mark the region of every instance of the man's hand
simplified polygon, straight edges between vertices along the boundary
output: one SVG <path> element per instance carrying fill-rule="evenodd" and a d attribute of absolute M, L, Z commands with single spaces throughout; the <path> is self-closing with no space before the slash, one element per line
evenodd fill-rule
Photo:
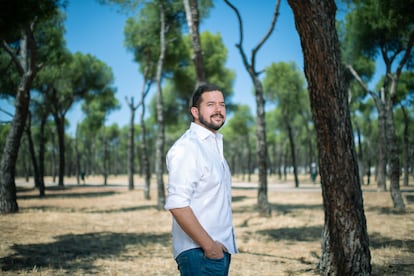
<path fill-rule="evenodd" d="M 224 247 L 224 245 L 217 241 L 214 241 L 211 247 L 204 249 L 203 248 L 205 256 L 211 259 L 220 259 L 224 257 L 224 253 L 222 253 L 228 250 Z"/>
<path fill-rule="evenodd" d="M 170 210 L 177 222 L 187 235 L 203 249 L 205 256 L 211 259 L 220 259 L 224 257 L 224 252 L 228 252 L 224 245 L 217 241 L 214 241 L 201 225 L 191 209 L 188 205 L 187 207 L 171 209 Z"/>

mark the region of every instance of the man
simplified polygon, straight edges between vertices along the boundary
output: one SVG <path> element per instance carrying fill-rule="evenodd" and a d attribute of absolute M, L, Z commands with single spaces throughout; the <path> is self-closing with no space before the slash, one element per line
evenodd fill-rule
<path fill-rule="evenodd" d="M 230 264 L 231 254 L 237 253 L 231 209 L 231 174 L 227 163 L 223 155 L 223 144 L 222 135 L 216 132 L 225 124 L 226 110 L 222 91 L 218 86 L 206 84 L 197 88 L 192 97 L 191 107 L 190 111 L 193 119 L 189 129 L 176 141 L 167 154 L 167 167 L 169 175 L 168 184 L 168 194 L 165 208 L 171 212 L 173 217 L 172 233 L 173 237 L 173 253 L 181 275 L 228 275 Z"/>

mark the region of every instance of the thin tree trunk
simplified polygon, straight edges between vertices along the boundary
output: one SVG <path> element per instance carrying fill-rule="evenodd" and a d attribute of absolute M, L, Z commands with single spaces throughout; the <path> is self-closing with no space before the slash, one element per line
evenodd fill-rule
<path fill-rule="evenodd" d="M 344 69 L 341 63 L 339 40 L 336 33 L 335 20 L 336 6 L 334 0 L 305 0 L 301 1 L 287 0 L 294 13 L 296 27 L 299 33 L 304 54 L 305 74 L 308 81 L 312 113 L 316 128 L 319 156 L 320 171 L 325 218 L 320 265 L 320 271 L 322 275 L 369 275 L 371 271 L 369 244 L 361 190 L 359 178 L 358 167 L 348 103 L 347 90 L 344 75 Z"/>
<path fill-rule="evenodd" d="M 156 152 L 156 162 L 155 166 L 156 172 L 158 196 L 157 203 L 157 207 L 160 211 L 164 208 L 165 202 L 165 192 L 163 176 L 164 150 L 164 134 L 164 127 L 163 104 L 163 99 L 161 83 L 162 79 L 162 75 L 164 58 L 166 48 L 165 37 L 165 14 L 164 7 L 162 1 L 160 1 L 160 23 L 161 27 L 160 34 L 160 54 L 157 67 L 156 81 L 157 83 L 157 102 L 156 106 L 157 112 L 157 117 L 158 127 L 157 131 Z"/>
<path fill-rule="evenodd" d="M 272 20 L 270 27 L 264 37 L 252 51 L 251 61 L 249 62 L 243 48 L 243 26 L 240 14 L 237 8 L 227 0 L 225 2 L 235 13 L 237 17 L 239 25 L 239 33 L 240 39 L 236 46 L 239 50 L 243 63 L 253 83 L 255 91 L 256 109 L 256 132 L 257 138 L 256 151 L 259 175 L 258 202 L 259 213 L 263 216 L 271 216 L 271 209 L 268 201 L 267 164 L 267 151 L 266 132 L 265 115 L 263 91 L 263 87 L 255 67 L 256 55 L 260 49 L 270 36 L 274 30 L 279 13 L 280 4 L 280 0 L 277 0 Z"/>
<path fill-rule="evenodd" d="M 295 144 L 293 136 L 293 132 L 291 124 L 287 121 L 285 121 L 287 125 L 288 134 L 290 147 L 291 150 L 292 164 L 294 172 L 295 188 L 298 188 L 299 186 L 299 182 L 297 168 L 296 153 Z"/>
<path fill-rule="evenodd" d="M 377 178 L 377 187 L 378 191 L 387 191 L 386 182 L 386 170 L 387 160 L 386 156 L 387 148 L 386 134 L 385 125 L 385 110 L 384 103 L 380 100 L 378 98 L 374 98 L 377 106 L 378 114 L 378 131 L 379 135 L 378 140 L 379 138 L 378 145 L 378 162 L 376 174 Z"/>
<path fill-rule="evenodd" d="M 65 134 L 64 123 L 65 121 L 64 116 L 59 116 L 59 114 L 54 113 L 53 115 L 55 120 L 57 133 L 58 135 L 58 142 L 59 158 L 58 179 L 58 186 L 62 188 L 64 187 L 65 164 Z"/>
<path fill-rule="evenodd" d="M 364 161 L 363 147 L 362 143 L 361 134 L 360 128 L 358 123 L 356 123 L 355 126 L 357 138 L 358 148 L 357 156 L 358 158 L 359 173 L 360 177 L 361 185 L 364 185 L 364 179 L 366 168 L 365 170 Z"/>
<path fill-rule="evenodd" d="M 79 140 L 79 124 L 76 125 L 75 142 L 74 140 L 75 146 L 74 145 L 75 150 L 76 168 L 76 177 L 77 185 L 80 185 L 81 181 L 81 178 L 84 179 L 84 175 L 83 170 L 81 173 L 81 157 L 80 155 L 78 142 Z"/>
<path fill-rule="evenodd" d="M 26 133 L 28 144 L 29 151 L 32 163 L 34 177 L 35 187 L 39 189 L 40 183 L 39 172 L 37 159 L 31 131 L 31 114 L 29 110 L 28 115 L 27 124 L 25 128 L 26 129 Z"/>
<path fill-rule="evenodd" d="M 346 65 L 348 69 L 357 81 L 365 91 L 373 97 L 376 107 L 378 111 L 378 144 L 378 150 L 376 166 L 375 175 L 376 175 L 377 185 L 379 191 L 386 191 L 386 182 L 387 150 L 387 141 L 385 125 L 386 121 L 386 95 L 384 87 L 379 91 L 379 95 L 371 91 L 370 91 L 356 71 L 351 65 Z"/>
<path fill-rule="evenodd" d="M 45 145 L 46 141 L 44 131 L 45 133 L 45 127 L 47 119 L 47 116 L 43 116 L 41 119 L 39 135 L 39 176 L 40 180 L 39 187 L 39 192 L 40 196 L 44 196 L 45 194 L 45 186 L 44 177 L 45 171 L 44 173 L 45 151 Z"/>
<path fill-rule="evenodd" d="M 267 171 L 267 152 L 266 129 L 264 103 L 262 84 L 257 78 L 255 84 L 255 88 L 257 111 L 256 121 L 257 121 L 256 131 L 257 139 L 256 153 L 258 162 L 259 181 L 258 196 L 258 203 L 259 211 L 262 216 L 271 216 L 271 208 L 268 201 L 268 194 Z"/>
<path fill-rule="evenodd" d="M 15 114 L 11 123 L 9 131 L 7 135 L 3 152 L 0 164 L 0 213 L 14 213 L 19 211 L 16 192 L 15 176 L 16 164 L 19 150 L 29 110 L 30 96 L 30 89 L 32 82 L 38 71 L 35 58 L 36 54 L 35 42 L 29 38 L 32 31 L 29 29 L 22 32 L 20 44 L 20 53 L 19 57 L 14 54 L 13 50 L 9 48 L 7 44 L 3 41 L 3 47 L 12 58 L 17 67 L 21 78 L 18 87 L 15 103 Z"/>
<path fill-rule="evenodd" d="M 306 144 L 309 146 L 307 147 L 308 153 L 307 160 L 306 164 L 309 164 L 309 171 L 311 172 L 312 167 L 312 163 L 314 163 L 316 158 L 314 156 L 314 152 L 312 140 L 313 134 L 307 123 L 305 123 L 304 126 L 306 130 Z M 309 122 L 309 117 L 303 112 L 301 112 L 301 115 L 303 119 L 305 122 Z"/>
<path fill-rule="evenodd" d="M 206 77 L 204 67 L 203 56 L 199 32 L 199 16 L 198 5 L 197 0 L 183 0 L 183 2 L 185 9 L 187 22 L 189 29 L 190 34 L 192 43 L 193 53 L 192 58 L 195 68 L 197 80 L 196 87 L 206 82 Z"/>
<path fill-rule="evenodd" d="M 250 142 L 249 136 L 248 135 L 246 140 L 247 154 L 247 165 L 248 181 L 250 184 L 251 180 L 251 175 L 253 170 L 252 161 L 252 156 Z"/>
<path fill-rule="evenodd" d="M 386 124 L 387 126 L 387 140 L 389 160 L 390 174 L 390 191 L 393 203 L 394 208 L 398 210 L 404 210 L 405 206 L 404 201 L 401 194 L 399 182 L 400 176 L 400 162 L 396 136 L 395 131 L 393 115 L 393 109 L 394 103 L 391 96 L 388 101 L 387 108 Z M 391 90 L 390 94 L 393 95 L 396 91 L 392 91 L 396 85 L 395 81 L 393 81 L 390 90 Z"/>
<path fill-rule="evenodd" d="M 142 111 L 140 120 L 141 124 L 142 141 L 141 145 L 142 155 L 142 163 L 145 183 L 144 184 L 144 198 L 148 200 L 151 199 L 150 191 L 151 179 L 151 174 L 150 161 L 149 161 L 147 145 L 145 119 L 145 111 L 146 109 L 144 99 L 145 101 L 145 94 L 147 94 L 143 92 L 142 99 L 141 98 L 142 107 Z M 148 89 L 149 91 L 149 86 Z"/>
<path fill-rule="evenodd" d="M 138 106 L 134 106 L 134 98 L 132 97 L 130 102 L 129 103 L 127 98 L 127 103 L 130 109 L 131 115 L 130 114 L 129 132 L 128 153 L 128 189 L 133 191 L 134 187 L 134 182 L 135 154 L 135 130 L 134 125 L 135 117 L 135 113 Z"/>
<path fill-rule="evenodd" d="M 403 142 L 403 165 L 404 171 L 403 186 L 407 187 L 409 184 L 409 174 L 410 170 L 409 163 L 410 165 L 409 145 L 409 123 L 410 123 L 406 110 L 404 106 L 400 106 L 403 114 L 404 121 Z"/>
<path fill-rule="evenodd" d="M 106 186 L 108 185 L 109 167 L 109 155 L 108 144 L 108 140 L 106 136 L 105 129 L 103 129 L 103 134 L 102 143 L 104 148 L 103 157 L 103 168 L 104 186 Z"/>
<path fill-rule="evenodd" d="M 50 168 L 52 176 L 52 182 L 55 183 L 56 183 L 56 175 L 57 169 L 56 162 L 57 164 L 56 147 L 57 149 L 55 138 L 56 135 L 51 135 L 52 148 L 51 155 L 51 168 Z"/>
<path fill-rule="evenodd" d="M 283 180 L 287 181 L 287 176 L 288 160 L 288 150 L 287 148 L 283 148 Z"/>

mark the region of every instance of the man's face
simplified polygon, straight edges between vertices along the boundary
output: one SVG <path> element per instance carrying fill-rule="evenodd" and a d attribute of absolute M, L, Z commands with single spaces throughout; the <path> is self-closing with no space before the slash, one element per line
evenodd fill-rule
<path fill-rule="evenodd" d="M 207 92 L 204 92 L 201 97 L 201 101 L 199 107 L 192 107 L 191 111 L 193 115 L 195 123 L 203 126 L 213 132 L 215 132 L 221 128 L 225 122 L 226 116 L 226 112 L 223 94 L 219 91 L 211 91 Z"/>

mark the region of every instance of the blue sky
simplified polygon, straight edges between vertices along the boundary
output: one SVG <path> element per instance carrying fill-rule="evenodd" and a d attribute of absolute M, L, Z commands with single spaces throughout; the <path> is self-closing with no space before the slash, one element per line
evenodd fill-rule
<path fill-rule="evenodd" d="M 123 45 L 124 36 L 123 31 L 127 15 L 118 13 L 116 6 L 101 5 L 94 0 L 70 0 L 67 9 L 66 32 L 65 36 L 69 50 L 74 53 L 78 51 L 92 54 L 112 68 L 115 78 L 114 84 L 117 88 L 117 96 L 122 109 L 113 112 L 108 116 L 107 124 L 116 123 L 120 126 L 127 125 L 130 113 L 125 101 L 125 97 L 129 98 L 133 96 L 137 99 L 140 94 L 142 77 L 138 72 L 138 66 L 133 60 L 133 56 Z M 211 10 L 210 15 L 200 26 L 200 31 L 208 31 L 214 34 L 220 33 L 224 43 L 228 49 L 228 58 L 226 66 L 236 72 L 233 102 L 236 103 L 249 105 L 253 113 L 255 109 L 255 101 L 252 92 L 252 83 L 242 63 L 238 49 L 234 46 L 239 39 L 238 30 L 238 24 L 234 12 L 222 1 L 215 1 L 215 7 Z M 273 62 L 286 61 L 294 61 L 302 69 L 303 60 L 298 36 L 294 24 L 292 12 L 286 1 L 282 1 L 281 8 L 275 31 L 267 42 L 261 49 L 257 56 L 257 69 L 262 70 Z M 260 1 L 232 1 L 238 7 L 244 23 L 244 49 L 249 56 L 251 51 L 264 36 L 270 25 L 276 0 L 262 0 Z M 68 116 L 73 127 L 83 118 L 78 108 L 74 109 Z"/>
<path fill-rule="evenodd" d="M 121 127 L 127 125 L 130 115 L 130 111 L 126 104 L 125 97 L 139 99 L 142 81 L 142 77 L 138 71 L 138 64 L 134 63 L 132 53 L 128 52 L 123 44 L 124 38 L 123 32 L 126 20 L 129 15 L 117 13 L 117 7 L 113 5 L 100 5 L 97 0 L 70 0 L 66 9 L 67 17 L 65 25 L 66 29 L 65 37 L 68 49 L 73 53 L 79 52 L 92 54 L 112 68 L 115 79 L 114 85 L 117 89 L 116 95 L 121 106 L 119 110 L 113 111 L 109 116 L 106 123 L 108 125 L 116 123 Z M 236 72 L 233 101 L 234 103 L 250 105 L 251 112 L 255 112 L 255 101 L 252 90 L 253 85 L 242 63 L 239 52 L 235 45 L 239 40 L 237 19 L 233 11 L 221 0 L 215 0 L 215 6 L 210 12 L 210 16 L 200 25 L 200 31 L 208 31 L 214 34 L 220 33 L 228 51 L 228 57 L 226 66 Z M 283 61 L 287 62 L 294 61 L 302 70 L 303 60 L 299 38 L 294 25 L 294 21 L 292 12 L 286 1 L 282 0 L 280 12 L 274 32 L 258 53 L 256 61 L 256 70 L 263 70 L 272 63 Z M 244 49 L 249 58 L 252 50 L 264 36 L 270 25 L 276 0 L 262 0 L 258 1 L 242 0 L 233 0 L 232 2 L 240 11 L 244 25 Z M 70 131 L 73 135 L 75 125 L 84 118 L 78 107 L 73 109 L 66 118 L 71 122 Z M 0 112 L 0 122 L 9 119 L 4 113 Z M 14 113 L 13 107 L 9 105 L 7 111 Z"/>

